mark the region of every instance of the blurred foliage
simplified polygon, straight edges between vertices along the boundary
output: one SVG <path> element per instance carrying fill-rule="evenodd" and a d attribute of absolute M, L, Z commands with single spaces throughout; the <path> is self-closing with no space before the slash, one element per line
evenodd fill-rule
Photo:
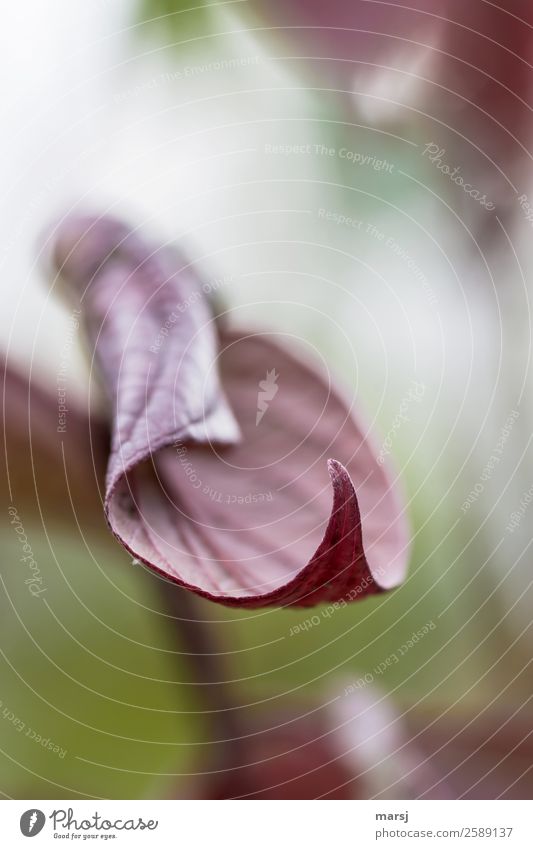
<path fill-rule="evenodd" d="M 2 535 L 0 655 L 0 773 L 3 791 L 17 798 L 154 798 L 171 794 L 180 776 L 205 768 L 211 730 L 200 688 L 193 686 L 194 670 L 178 651 L 157 590 L 157 577 L 136 566 L 110 537 L 83 537 L 73 529 L 41 525 L 36 519 L 25 527 L 48 590 L 41 598 L 33 598 L 24 582 L 26 574 L 15 533 L 9 528 Z M 455 529 L 457 490 L 441 505 L 457 463 L 449 453 L 436 468 L 437 443 L 435 430 L 411 461 L 413 438 L 401 431 L 395 448 L 408 494 L 415 495 L 410 509 L 415 541 L 408 581 L 397 591 L 328 613 L 328 608 L 240 612 L 200 602 L 199 610 L 219 629 L 221 653 L 227 652 L 220 674 L 234 680 L 236 702 L 248 707 L 262 702 L 265 710 L 278 710 L 294 698 L 314 704 L 328 696 L 337 676 L 349 685 L 369 672 L 402 708 L 420 704 L 428 712 L 484 706 L 497 695 L 505 699 L 530 695 L 523 675 L 508 687 L 531 653 L 518 642 L 512 647 L 503 600 L 496 594 L 486 565 L 491 545 L 475 535 L 466 520 Z M 263 131 L 270 142 L 310 140 L 367 151 L 397 164 L 392 173 L 358 169 L 336 159 L 322 172 L 321 160 L 312 160 L 320 190 L 320 205 L 378 222 L 384 200 L 388 210 L 413 204 L 415 188 L 401 177 L 400 168 L 420 176 L 420 155 L 407 146 L 398 149 L 389 135 L 343 123 L 334 93 L 314 100 L 310 121 L 307 101 L 297 108 L 283 87 L 263 115 L 274 116 L 280 129 Z M 138 13 L 147 29 L 169 44 L 209 32 L 212 8 L 197 0 L 143 0 Z M 337 336 L 325 333 L 323 315 L 316 309 L 316 325 L 304 332 L 350 386 L 354 381 L 352 361 L 342 357 Z M 405 388 L 379 406 L 383 382 L 372 368 L 361 375 L 361 398 L 380 411 L 383 432 L 387 432 Z M 381 672 L 375 672 L 429 621 L 436 627 Z M 288 162 L 287 173 L 306 188 L 309 182 L 309 163 L 304 158 Z M 324 239 L 340 252 L 346 249 L 346 231 L 334 224 Z M 272 159 L 262 163 L 261 176 L 280 185 L 280 164 Z M 66 752 L 63 758 L 29 738 L 28 727 Z M 349 250 L 365 258 L 364 238 L 353 231 Z M 322 270 L 311 250 L 305 249 L 309 273 Z M 316 196 L 301 192 L 301 207 L 316 205 Z M 277 215 L 281 243 L 287 236 L 286 220 Z M 302 303 L 313 296 L 304 272 Z M 347 275 L 331 273 L 341 281 L 354 271 L 346 253 Z M 445 440 L 449 406 L 439 420 Z M 285 275 L 284 256 L 271 265 Z M 264 95 L 251 90 L 250 99 L 262 105 Z M 353 315 L 339 296 L 338 312 Z M 432 474 L 422 487 L 426 463 Z M 292 121 L 281 121 L 284 105 Z M 249 160 L 255 180 L 257 158 Z"/>
<path fill-rule="evenodd" d="M 178 652 L 157 591 L 158 578 L 135 565 L 110 541 L 93 539 L 89 547 L 71 533 L 50 527 L 46 536 L 36 524 L 26 529 L 48 590 L 38 599 L 29 594 L 17 542 L 9 531 L 3 539 L 0 722 L 0 775 L 3 789 L 15 798 L 146 798 L 187 793 L 191 778 L 178 778 L 208 767 L 212 734 L 200 689 L 192 685 L 194 671 Z M 468 622 L 478 598 L 487 595 L 481 581 L 458 594 L 458 586 L 465 581 L 464 559 L 443 582 L 434 582 L 435 571 L 424 562 L 431 543 L 419 537 L 409 580 L 398 592 L 328 613 L 328 608 L 240 612 L 201 602 L 199 609 L 219 632 L 221 652 L 227 651 L 220 675 L 235 681 L 235 700 L 249 710 L 262 701 L 262 709 L 274 712 L 295 702 L 316 705 L 329 692 L 336 677 L 350 684 L 367 672 L 403 706 L 420 700 L 424 708 L 444 710 L 451 703 L 482 704 L 506 686 L 501 676 L 513 675 L 513 666 L 491 670 L 492 645 L 483 639 L 488 631 L 489 609 Z M 431 619 L 437 626 L 384 671 L 374 671 Z M 26 736 L 28 728 L 67 751 L 63 758 Z M 295 633 L 295 628 L 313 617 L 313 626 Z M 497 633 L 499 653 L 504 650 L 506 635 Z M 25 725 L 20 731 L 10 714 Z M 474 691 L 470 685 L 480 679 Z"/>
<path fill-rule="evenodd" d="M 137 18 L 141 24 L 145 24 L 147 33 L 151 31 L 160 39 L 166 42 L 178 41 L 184 38 L 200 35 L 208 30 L 210 18 L 209 2 L 205 0 L 141 0 L 138 11 Z"/>
<path fill-rule="evenodd" d="M 39 598 L 32 597 L 24 583 L 25 572 L 15 540 L 4 539 L 3 603 L 1 654 L 2 676 L 0 725 L 2 786 L 16 797 L 52 798 L 89 796 L 117 798 L 150 794 L 150 772 L 179 771 L 184 765 L 198 730 L 192 715 L 184 723 L 179 711 L 192 709 L 188 689 L 178 683 L 188 678 L 178 657 L 174 657 L 162 616 L 149 612 L 152 601 L 144 580 L 114 546 L 92 544 L 90 553 L 68 534 L 49 529 L 51 544 L 37 526 L 25 528 L 48 590 Z M 62 759 L 26 735 L 28 727 L 68 752 Z M 8 715 L 12 713 L 26 725 L 20 732 Z M 111 767 L 92 766 L 88 760 Z"/>

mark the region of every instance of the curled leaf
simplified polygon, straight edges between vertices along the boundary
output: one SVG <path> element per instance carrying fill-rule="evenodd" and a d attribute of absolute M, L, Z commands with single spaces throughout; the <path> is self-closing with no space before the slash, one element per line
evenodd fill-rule
<path fill-rule="evenodd" d="M 112 532 L 135 557 L 182 586 L 229 606 L 301 605 L 353 600 L 397 586 L 405 574 L 408 540 L 404 516 L 394 488 L 363 427 L 327 375 L 269 334 L 219 332 L 196 276 L 165 249 L 153 249 L 122 224 L 105 218 L 69 220 L 61 226 L 54 256 L 63 277 L 78 289 L 91 343 L 112 404 L 113 434 L 107 476 L 105 510 Z"/>

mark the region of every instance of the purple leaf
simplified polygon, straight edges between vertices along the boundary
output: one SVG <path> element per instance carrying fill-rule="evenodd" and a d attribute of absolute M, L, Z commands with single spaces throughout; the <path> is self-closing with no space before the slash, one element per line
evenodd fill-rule
<path fill-rule="evenodd" d="M 199 282 L 188 267 L 164 249 L 154 249 L 121 224 L 107 218 L 69 220 L 61 226 L 54 256 L 63 277 L 78 289 L 91 343 L 112 404 L 113 435 L 107 475 L 105 510 L 112 531 L 133 556 L 184 587 L 230 606 L 301 605 L 354 600 L 397 586 L 405 576 L 408 542 L 406 523 L 396 492 L 363 427 L 327 375 L 267 334 L 218 333 Z"/>

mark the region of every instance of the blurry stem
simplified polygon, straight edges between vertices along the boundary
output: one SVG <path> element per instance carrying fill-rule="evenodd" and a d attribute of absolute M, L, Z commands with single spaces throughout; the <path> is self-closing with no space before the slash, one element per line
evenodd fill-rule
<path fill-rule="evenodd" d="M 215 634 L 215 625 L 202 619 L 202 612 L 193 593 L 167 581 L 158 581 L 162 598 L 173 623 L 172 631 L 178 653 L 186 655 L 190 668 L 194 675 L 196 687 L 196 694 L 211 722 L 213 744 L 216 748 L 215 764 L 209 765 L 212 770 L 230 770 L 244 764 L 244 746 L 238 712 L 238 706 L 231 684 L 225 682 L 226 661 L 219 634 Z"/>

